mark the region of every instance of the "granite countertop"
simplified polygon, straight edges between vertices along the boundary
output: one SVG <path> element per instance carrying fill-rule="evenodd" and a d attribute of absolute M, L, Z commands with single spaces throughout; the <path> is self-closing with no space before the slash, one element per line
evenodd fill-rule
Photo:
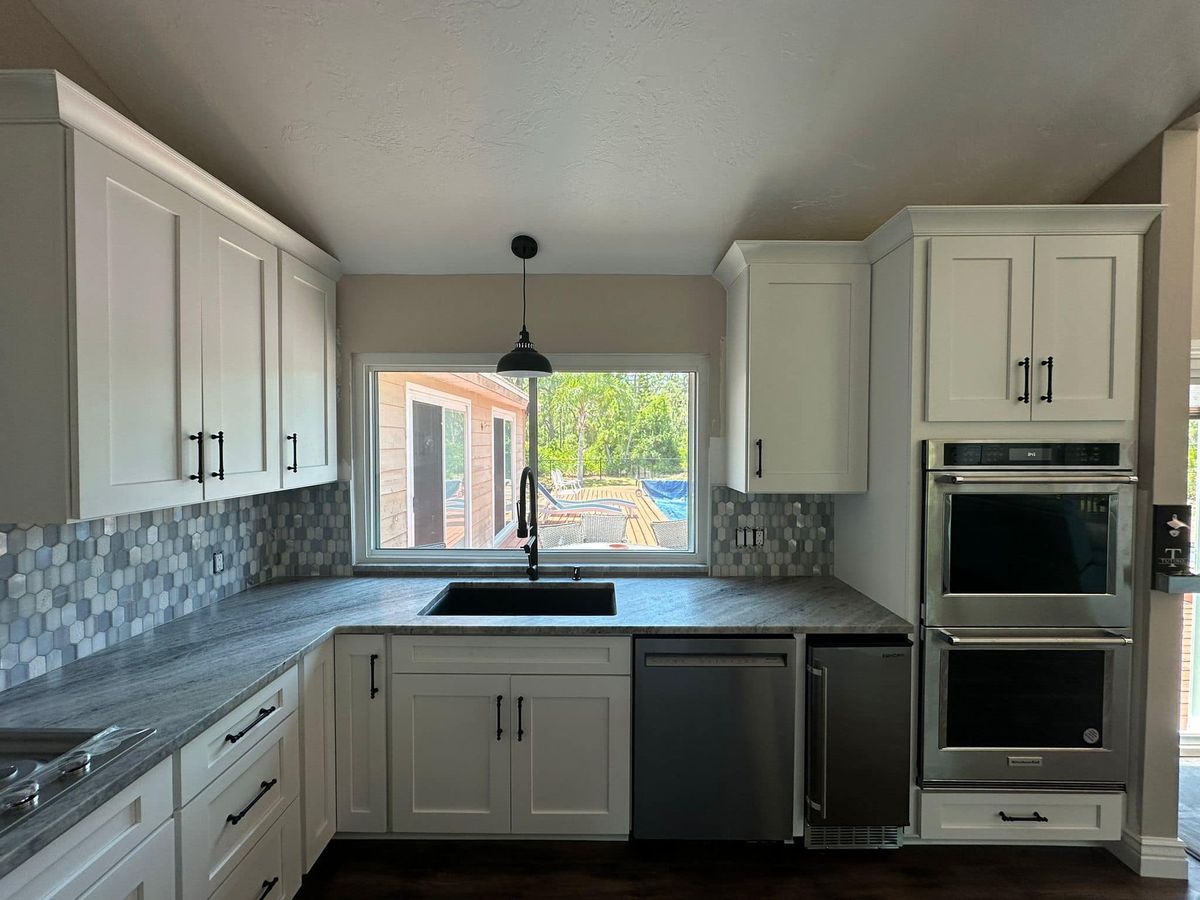
<path fill-rule="evenodd" d="M 0 839 L 0 872 L 3 876 L 293 664 L 306 651 L 338 632 L 498 634 L 729 633 L 910 633 L 913 626 L 835 578 L 821 576 L 790 578 L 596 578 L 616 584 L 617 615 L 600 617 L 421 617 L 417 615 L 449 581 L 467 580 L 440 578 L 347 578 L 309 579 L 267 585 L 243 592 L 47 674 L 0 693 L 0 727 L 38 727 L 102 728 L 111 725 L 156 728 L 154 735 L 83 783 L 76 791 L 34 813 Z"/>

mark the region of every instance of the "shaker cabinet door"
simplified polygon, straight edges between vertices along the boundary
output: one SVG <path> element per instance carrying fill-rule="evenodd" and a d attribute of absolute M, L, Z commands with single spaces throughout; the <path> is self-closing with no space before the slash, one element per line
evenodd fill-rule
<path fill-rule="evenodd" d="M 75 293 L 74 298 L 75 365 L 70 373 L 76 389 L 75 421 L 78 462 L 75 515 L 82 519 L 196 503 L 204 497 L 200 480 L 188 477 L 198 472 L 199 441 L 188 439 L 203 430 L 201 400 L 201 298 L 200 291 L 202 207 L 194 199 L 83 134 L 73 132 Z"/>
<path fill-rule="evenodd" d="M 940 236 L 930 239 L 928 323 L 927 416 L 930 421 L 1028 421 L 1031 409 L 1025 398 L 1026 375 L 1032 346 L 1034 238 L 1027 236 Z"/>
<path fill-rule="evenodd" d="M 334 637 L 335 670 L 336 790 L 337 830 L 345 832 L 378 833 L 387 832 L 387 800 L 388 794 L 385 636 L 381 634 L 345 634 Z"/>
<path fill-rule="evenodd" d="M 286 488 L 326 483 L 337 479 L 336 366 L 336 299 L 334 282 L 285 253 L 281 253 L 280 290 L 280 343 L 282 435 L 280 441 L 283 455 L 282 486 Z"/>
<path fill-rule="evenodd" d="M 1056 235 L 1036 237 L 1033 333 L 1034 387 L 1032 408 L 1034 421 L 1128 420 L 1134 417 L 1138 320 L 1140 236 L 1136 235 Z"/>
<path fill-rule="evenodd" d="M 207 208 L 203 220 L 203 322 L 204 424 L 207 438 L 205 498 L 211 500 L 272 491 L 280 488 L 278 317 L 278 253 L 270 243 Z"/>

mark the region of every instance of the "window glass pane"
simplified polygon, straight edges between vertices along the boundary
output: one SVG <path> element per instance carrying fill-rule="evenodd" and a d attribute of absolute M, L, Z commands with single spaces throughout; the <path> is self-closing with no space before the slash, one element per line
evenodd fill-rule
<path fill-rule="evenodd" d="M 515 532 L 515 480 L 527 460 L 528 386 L 526 379 L 508 379 L 482 372 L 377 372 L 375 421 L 377 448 L 375 481 L 378 549 L 469 550 L 518 547 Z"/>
<path fill-rule="evenodd" d="M 539 380 L 536 386 L 539 487 L 539 537 L 544 550 L 575 548 L 590 551 L 688 551 L 692 549 L 694 493 L 689 455 L 694 424 L 691 420 L 696 379 L 692 373 L 629 372 L 561 372 Z"/>

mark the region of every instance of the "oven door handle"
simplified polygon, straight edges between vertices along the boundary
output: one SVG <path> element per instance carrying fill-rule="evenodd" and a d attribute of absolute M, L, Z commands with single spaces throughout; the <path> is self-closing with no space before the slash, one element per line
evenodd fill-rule
<path fill-rule="evenodd" d="M 960 636 L 944 629 L 936 630 L 951 646 L 1009 646 L 1020 645 L 1121 646 L 1133 644 L 1133 637 L 1108 633 L 1102 636 L 1087 637 L 1074 635 L 1058 636 Z"/>
<path fill-rule="evenodd" d="M 939 483 L 950 484 L 1013 484 L 1050 485 L 1054 484 L 1073 485 L 1137 484 L 1138 476 L 1121 474 L 1086 474 L 1074 475 L 1065 473 L 1054 475 L 1017 474 L 1012 475 L 996 474 L 941 474 L 935 477 Z"/>

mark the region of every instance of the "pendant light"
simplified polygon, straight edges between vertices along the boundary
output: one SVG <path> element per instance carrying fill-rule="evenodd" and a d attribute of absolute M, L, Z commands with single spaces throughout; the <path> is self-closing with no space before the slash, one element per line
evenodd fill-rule
<path fill-rule="evenodd" d="M 512 239 L 511 247 L 513 254 L 522 260 L 522 327 L 513 350 L 503 356 L 498 363 L 496 369 L 497 374 L 513 378 L 537 378 L 552 375 L 553 369 L 548 359 L 536 350 L 530 339 L 526 326 L 526 262 L 537 254 L 538 246 L 536 240 L 527 235 L 518 235 Z"/>

